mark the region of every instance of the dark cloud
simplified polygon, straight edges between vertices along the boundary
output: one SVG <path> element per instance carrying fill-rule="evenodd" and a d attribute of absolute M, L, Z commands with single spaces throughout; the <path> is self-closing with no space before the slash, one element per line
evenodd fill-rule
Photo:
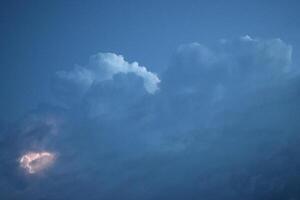
<path fill-rule="evenodd" d="M 1 198 L 11 199 L 164 199 L 296 199 L 300 197 L 299 191 L 300 175 L 298 171 L 300 162 L 298 157 L 300 150 L 298 146 L 300 125 L 297 121 L 299 117 L 299 93 L 300 79 L 296 68 L 292 63 L 292 47 L 279 39 L 263 40 L 246 36 L 233 40 L 222 40 L 212 47 L 196 43 L 181 45 L 173 55 L 170 66 L 161 76 L 160 89 L 158 76 L 135 63 L 128 63 L 123 57 L 111 53 L 92 56 L 87 66 L 79 66 L 69 71 L 58 72 L 54 84 L 54 93 L 66 108 L 42 105 L 8 130 L 1 140 L 1 161 L 0 174 Z M 33 149 L 38 150 L 43 149 L 55 151 L 58 156 L 54 166 L 41 174 L 27 177 L 19 168 L 16 161 L 22 152 Z"/>

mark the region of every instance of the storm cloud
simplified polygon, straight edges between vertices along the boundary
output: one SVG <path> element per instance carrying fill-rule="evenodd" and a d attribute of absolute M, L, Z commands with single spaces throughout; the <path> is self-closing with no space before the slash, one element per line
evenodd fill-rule
<path fill-rule="evenodd" d="M 7 199 L 140 199 L 207 199 L 294 199 L 299 197 L 300 174 L 298 169 L 300 162 L 297 156 L 300 151 L 298 143 L 300 126 L 297 121 L 300 117 L 299 91 L 300 81 L 298 70 L 292 61 L 292 46 L 279 39 L 263 39 L 244 36 L 231 40 L 223 39 L 209 46 L 196 42 L 179 46 L 172 56 L 169 66 L 162 74 L 157 75 L 136 62 L 128 63 L 123 56 L 112 53 L 101 53 L 91 56 L 87 66 L 77 66 L 70 70 L 58 71 L 53 81 L 53 95 L 59 99 L 50 106 L 42 105 L 7 130 L 7 134 L 1 138 L 2 145 L 1 150 L 9 153 L 1 156 L 2 166 L 0 184 L 2 192 Z M 15 161 L 19 154 L 32 150 L 52 150 L 58 155 L 54 165 L 41 175 L 29 176 L 24 175 Z M 17 171 L 18 176 L 9 177 Z"/>

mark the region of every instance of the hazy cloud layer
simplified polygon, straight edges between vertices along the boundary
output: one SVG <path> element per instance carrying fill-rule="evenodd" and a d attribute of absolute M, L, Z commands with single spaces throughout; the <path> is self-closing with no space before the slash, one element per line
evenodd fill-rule
<path fill-rule="evenodd" d="M 297 120 L 300 116 L 299 92 L 300 82 L 296 65 L 292 64 L 292 47 L 279 39 L 261 39 L 245 36 L 232 40 L 221 40 L 210 47 L 199 43 L 194 43 L 181 45 L 174 54 L 166 71 L 161 76 L 161 84 L 158 76 L 135 63 L 129 63 L 121 56 L 111 53 L 102 53 L 92 56 L 86 67 L 78 66 L 70 71 L 59 71 L 54 82 L 54 92 L 68 107 L 68 109 L 42 105 L 11 127 L 1 139 L 1 151 L 6 153 L 1 156 L 0 185 L 0 197 L 8 199 L 136 199 L 204 199 L 208 200 L 229 199 L 299 199 L 300 175 L 298 171 L 300 149 L 298 143 L 300 126 Z M 15 160 L 21 153 L 32 149 L 48 149 L 57 153 L 58 158 L 54 166 L 40 175 L 28 177 L 19 169 Z"/>

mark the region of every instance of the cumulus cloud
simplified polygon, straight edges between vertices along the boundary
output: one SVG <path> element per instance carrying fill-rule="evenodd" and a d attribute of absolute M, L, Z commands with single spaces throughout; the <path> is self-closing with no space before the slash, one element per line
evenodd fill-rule
<path fill-rule="evenodd" d="M 297 167 L 300 162 L 297 156 L 300 151 L 298 143 L 299 120 L 299 95 L 300 79 L 296 72 L 297 68 L 292 62 L 292 47 L 279 39 L 262 39 L 245 36 L 232 40 L 224 39 L 210 46 L 199 43 L 183 44 L 175 51 L 167 70 L 160 75 L 161 83 L 159 77 L 136 63 L 128 63 L 122 56 L 111 53 L 102 53 L 92 56 L 86 66 L 77 66 L 72 70 L 58 72 L 55 82 L 56 94 L 63 95 L 68 99 L 76 99 L 77 103 L 63 109 L 43 106 L 29 114 L 19 123 L 9 137 L 3 137 L 1 141 L 10 141 L 8 145 L 0 145 L 1 152 L 13 152 L 1 156 L 0 177 L 0 189 L 7 199 L 20 197 L 34 199 L 48 198 L 53 199 L 100 199 L 249 199 L 272 199 L 279 196 L 283 199 L 291 199 L 298 195 L 295 187 L 300 182 Z M 8 180 L 17 170 L 12 158 L 26 152 L 28 146 L 34 151 L 48 150 L 59 154 L 54 166 L 50 168 L 46 175 L 33 180 L 20 175 Z"/>
<path fill-rule="evenodd" d="M 72 84 L 78 89 L 80 93 L 84 93 L 94 84 L 104 81 L 108 80 L 112 80 L 115 75 L 120 74 L 129 74 L 131 73 L 143 79 L 143 84 L 145 89 L 148 93 L 153 94 L 158 90 L 160 80 L 157 75 L 153 73 L 148 71 L 145 66 L 141 66 L 136 62 L 130 63 L 126 61 L 122 55 L 118 55 L 113 53 L 100 53 L 91 56 L 87 65 L 85 66 L 77 66 L 73 69 L 69 71 L 58 71 L 57 74 L 58 78 L 68 83 L 68 84 Z"/>
<path fill-rule="evenodd" d="M 238 39 L 221 41 L 220 43 L 212 48 L 207 47 L 199 43 L 186 44 L 179 47 L 175 55 L 173 63 L 165 73 L 163 79 L 163 83 L 171 86 L 178 87 L 177 90 L 197 88 L 201 88 L 205 87 L 204 85 L 231 84 L 231 86 L 236 85 L 240 85 L 259 86 L 277 81 L 291 71 L 291 63 L 292 47 L 279 39 L 272 39 L 268 40 L 258 39 L 253 39 L 249 36 L 245 36 Z M 253 84 L 248 84 L 250 82 Z"/>

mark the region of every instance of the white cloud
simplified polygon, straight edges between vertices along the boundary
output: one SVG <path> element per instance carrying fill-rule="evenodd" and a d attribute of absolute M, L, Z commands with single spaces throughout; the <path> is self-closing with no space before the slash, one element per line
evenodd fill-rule
<path fill-rule="evenodd" d="M 90 57 L 89 62 L 86 66 L 77 66 L 73 69 L 69 71 L 61 71 L 57 72 L 57 76 L 61 79 L 70 83 L 74 84 L 84 92 L 88 90 L 92 85 L 107 80 L 111 80 L 117 74 L 127 74 L 132 73 L 139 77 L 143 79 L 144 88 L 148 93 L 153 94 L 159 89 L 158 85 L 160 81 L 157 75 L 147 70 L 146 67 L 140 65 L 136 62 L 130 63 L 126 61 L 122 55 L 118 55 L 113 53 L 99 53 Z"/>

